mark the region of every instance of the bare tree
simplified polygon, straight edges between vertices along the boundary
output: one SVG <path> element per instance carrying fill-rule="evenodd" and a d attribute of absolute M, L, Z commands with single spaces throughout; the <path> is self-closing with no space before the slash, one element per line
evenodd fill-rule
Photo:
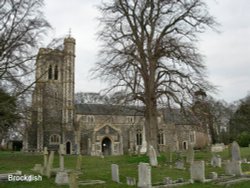
<path fill-rule="evenodd" d="M 192 102 L 193 93 L 200 88 L 206 91 L 212 87 L 206 80 L 205 67 L 203 63 L 202 56 L 197 48 L 198 34 L 203 32 L 208 28 L 214 28 L 217 24 L 215 20 L 209 13 L 204 0 L 111 0 L 102 4 L 99 8 L 102 14 L 100 20 L 102 27 L 99 34 L 99 38 L 103 43 L 100 53 L 100 60 L 95 69 L 97 76 L 110 82 L 111 89 L 123 89 L 129 94 L 132 99 L 141 101 L 145 106 L 146 132 L 147 142 L 155 148 L 157 148 L 157 106 L 161 101 L 170 106 L 178 104 L 181 108 Z"/>
<path fill-rule="evenodd" d="M 42 41 L 42 38 L 46 32 L 50 27 L 49 23 L 45 20 L 43 15 L 41 11 L 43 4 L 43 0 L 2 0 L 0 3 L 0 85 L 15 88 L 15 92 L 19 93 L 23 90 L 25 86 L 23 85 L 24 77 L 33 72 L 34 68 L 32 63 L 36 56 L 37 50 Z"/>

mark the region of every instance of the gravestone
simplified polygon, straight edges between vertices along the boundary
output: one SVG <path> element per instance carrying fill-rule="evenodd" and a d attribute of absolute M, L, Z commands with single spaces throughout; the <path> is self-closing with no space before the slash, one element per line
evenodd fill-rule
<path fill-rule="evenodd" d="M 43 169 L 41 174 L 44 175 L 46 173 L 46 169 L 48 164 L 48 152 L 47 147 L 44 147 L 43 156 L 44 156 L 44 160 Z"/>
<path fill-rule="evenodd" d="M 237 142 L 235 140 L 232 144 L 231 149 L 231 153 L 232 161 L 240 161 L 241 160 L 240 149 L 240 148 Z"/>
<path fill-rule="evenodd" d="M 81 170 L 82 162 L 82 156 L 80 153 L 77 157 L 76 167 L 77 168 L 75 169 L 80 171 Z"/>
<path fill-rule="evenodd" d="M 61 171 L 57 172 L 56 176 L 55 181 L 56 184 L 61 185 L 67 184 L 69 183 L 69 179 L 68 174 L 64 169 L 64 155 L 66 154 L 65 149 L 65 148 L 64 144 L 60 144 L 59 146 L 59 150 L 58 154 L 59 152 L 60 164 L 60 170 Z"/>
<path fill-rule="evenodd" d="M 149 148 L 149 153 L 150 165 L 153 166 L 157 166 L 158 164 L 156 152 L 154 148 L 152 148 L 154 147 L 150 145 Z"/>
<path fill-rule="evenodd" d="M 136 179 L 132 177 L 126 177 L 127 186 L 128 185 L 132 186 L 136 185 Z"/>
<path fill-rule="evenodd" d="M 221 157 L 218 155 L 213 155 L 212 159 L 211 160 L 211 166 L 216 167 L 221 167 Z"/>
<path fill-rule="evenodd" d="M 210 177 L 208 178 L 214 180 L 218 178 L 218 174 L 215 172 L 210 172 L 208 177 Z"/>
<path fill-rule="evenodd" d="M 228 175 L 233 175 L 240 176 L 242 175 L 241 162 L 239 161 L 231 161 L 227 160 L 225 163 L 225 174 Z"/>
<path fill-rule="evenodd" d="M 143 188 L 150 188 L 152 187 L 151 180 L 151 166 L 147 163 L 139 163 L 138 170 L 138 187 Z"/>
<path fill-rule="evenodd" d="M 185 169 L 184 166 L 184 162 L 179 160 L 176 162 L 176 169 L 181 169 L 181 170 Z"/>
<path fill-rule="evenodd" d="M 78 176 L 76 172 L 70 172 L 69 175 L 69 188 L 78 188 Z"/>
<path fill-rule="evenodd" d="M 204 161 L 195 161 L 191 164 L 190 171 L 191 175 L 191 179 L 195 181 L 204 182 L 205 180 L 205 165 Z"/>
<path fill-rule="evenodd" d="M 186 157 L 186 162 L 190 164 L 193 163 L 194 159 L 194 150 L 192 145 L 190 144 L 189 143 Z"/>
<path fill-rule="evenodd" d="M 48 162 L 46 168 L 46 175 L 49 179 L 51 176 L 51 170 L 53 166 L 54 156 L 54 151 L 50 151 Z"/>
<path fill-rule="evenodd" d="M 119 166 L 116 164 L 112 164 L 111 166 L 112 176 L 112 180 L 118 183 L 120 183 L 119 176 Z"/>

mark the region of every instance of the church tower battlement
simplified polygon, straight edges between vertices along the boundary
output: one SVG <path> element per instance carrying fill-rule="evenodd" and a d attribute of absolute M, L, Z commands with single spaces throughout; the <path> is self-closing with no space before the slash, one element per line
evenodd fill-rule
<path fill-rule="evenodd" d="M 61 143 L 66 145 L 67 154 L 73 152 L 75 144 L 75 132 L 73 123 L 74 121 L 74 88 L 75 80 L 74 82 L 75 60 L 75 39 L 70 36 L 64 39 L 64 45 L 63 50 L 45 48 L 41 48 L 38 53 L 36 61 L 36 83 L 32 98 L 32 124 L 28 132 L 28 150 L 42 151 L 44 146 L 56 151 Z"/>

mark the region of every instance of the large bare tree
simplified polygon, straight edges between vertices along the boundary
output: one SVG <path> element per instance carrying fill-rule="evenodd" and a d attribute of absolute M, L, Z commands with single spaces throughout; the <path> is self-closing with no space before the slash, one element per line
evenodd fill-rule
<path fill-rule="evenodd" d="M 47 31 L 50 27 L 49 23 L 45 19 L 43 15 L 41 10 L 43 5 L 43 0 L 2 0 L 0 3 L 0 85 L 9 87 L 16 88 L 15 92 L 19 93 L 22 92 L 25 86 L 23 85 L 24 77 L 28 74 L 32 72 L 34 67 L 32 63 L 36 56 L 37 51 L 42 41 L 42 38 Z"/>
<path fill-rule="evenodd" d="M 145 105 L 146 135 L 147 142 L 155 148 L 157 148 L 157 106 L 162 102 L 171 106 L 177 106 L 184 107 L 192 102 L 192 97 L 195 91 L 202 89 L 207 92 L 211 85 L 206 81 L 205 66 L 203 63 L 202 56 L 197 48 L 198 34 L 203 32 L 208 28 L 214 28 L 217 24 L 215 20 L 209 13 L 204 0 L 111 0 L 102 4 L 99 8 L 102 14 L 100 18 L 100 22 L 102 27 L 99 34 L 99 38 L 103 43 L 100 53 L 100 61 L 98 62 L 95 70 L 98 76 L 109 81 L 111 88 L 116 90 L 123 89 L 127 95 L 134 100 L 139 100 Z"/>

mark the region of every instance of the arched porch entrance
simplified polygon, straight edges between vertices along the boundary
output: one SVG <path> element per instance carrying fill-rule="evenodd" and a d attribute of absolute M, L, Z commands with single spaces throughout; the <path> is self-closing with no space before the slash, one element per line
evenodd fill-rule
<path fill-rule="evenodd" d="M 112 148 L 112 143 L 110 139 L 107 137 L 105 137 L 102 141 L 102 151 L 103 155 L 111 155 L 112 153 L 112 149 L 111 146 Z"/>

